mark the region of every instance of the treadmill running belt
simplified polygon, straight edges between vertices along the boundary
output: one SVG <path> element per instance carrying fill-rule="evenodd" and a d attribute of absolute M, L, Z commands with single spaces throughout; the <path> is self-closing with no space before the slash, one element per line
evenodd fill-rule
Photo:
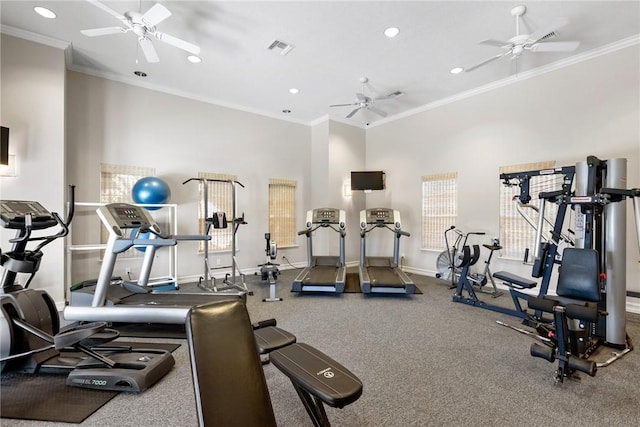
<path fill-rule="evenodd" d="M 400 287 L 404 286 L 404 284 L 394 270 L 388 267 L 368 267 L 368 271 L 371 281 L 372 286 L 379 286 Z"/>
<path fill-rule="evenodd" d="M 302 281 L 303 285 L 312 284 L 318 285 L 327 284 L 331 285 L 335 284 L 336 280 L 337 268 L 334 266 L 329 267 L 323 266 L 315 266 L 309 273 Z"/>

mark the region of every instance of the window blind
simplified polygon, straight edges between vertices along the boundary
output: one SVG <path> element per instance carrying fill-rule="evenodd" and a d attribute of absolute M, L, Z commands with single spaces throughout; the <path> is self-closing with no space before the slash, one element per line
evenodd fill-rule
<path fill-rule="evenodd" d="M 296 180 L 276 179 L 269 179 L 269 230 L 272 240 L 276 243 L 278 247 L 290 247 L 296 244 L 296 202 L 295 198 Z"/>
<path fill-rule="evenodd" d="M 536 230 L 518 213 L 514 197 L 519 195 L 519 187 L 501 185 L 500 194 L 500 238 L 503 248 L 500 255 L 504 258 L 522 259 L 527 248 L 532 256 L 534 249 Z M 526 213 L 537 223 L 537 211 L 533 208 L 538 208 L 538 193 L 557 190 L 562 186 L 562 175 L 544 175 L 532 177 L 530 181 L 530 190 L 531 200 L 528 205 L 533 207 L 524 207 Z M 504 166 L 500 168 L 500 174 L 536 170 L 551 169 L 555 167 L 555 161 L 539 162 Z M 545 216 L 552 224 L 557 213 L 557 204 L 547 204 L 545 210 Z"/>
<path fill-rule="evenodd" d="M 422 249 L 443 250 L 447 248 L 444 241 L 444 231 L 456 223 L 457 215 L 457 172 L 442 173 L 429 175 L 422 177 Z"/>
<path fill-rule="evenodd" d="M 211 227 L 209 233 L 210 237 L 208 251 L 229 251 L 232 249 L 233 227 L 232 219 L 233 213 L 233 194 L 232 184 L 228 182 L 207 181 L 208 196 L 208 207 L 207 212 L 210 218 L 214 213 L 223 212 L 227 215 L 228 227 L 224 228 L 215 229 Z M 199 230 L 200 234 L 204 234 L 205 220 L 204 192 L 204 186 L 200 184 L 200 199 L 198 216 L 199 220 Z M 227 174 L 203 172 L 199 172 L 197 178 L 227 180 L 237 180 L 236 176 Z M 201 242 L 199 246 L 199 252 L 204 252 L 204 242 Z"/>
<path fill-rule="evenodd" d="M 141 178 L 155 175 L 155 169 L 147 167 L 111 164 L 101 164 L 100 173 L 100 203 L 115 203 L 119 202 L 126 203 L 133 203 L 133 199 L 131 195 L 131 191 L 135 183 Z M 119 256 L 124 257 L 142 257 L 141 252 L 130 249 Z M 108 233 L 102 226 L 100 235 L 101 243 L 106 243 L 108 238 Z"/>

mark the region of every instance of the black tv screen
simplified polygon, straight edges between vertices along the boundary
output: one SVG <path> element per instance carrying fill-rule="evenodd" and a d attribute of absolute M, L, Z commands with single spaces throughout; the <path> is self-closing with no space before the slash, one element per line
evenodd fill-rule
<path fill-rule="evenodd" d="M 9 139 L 9 128 L 0 125 L 0 165 L 8 165 L 9 155 L 8 151 Z"/>
<path fill-rule="evenodd" d="M 385 173 L 382 171 L 351 171 L 351 190 L 383 190 L 385 187 Z"/>

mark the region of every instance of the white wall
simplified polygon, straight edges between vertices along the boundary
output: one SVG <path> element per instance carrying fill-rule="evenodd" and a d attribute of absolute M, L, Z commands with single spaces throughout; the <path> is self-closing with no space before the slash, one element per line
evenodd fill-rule
<path fill-rule="evenodd" d="M 350 171 L 355 170 L 363 170 L 365 166 L 365 130 L 361 128 L 334 121 L 327 120 L 313 126 L 312 148 L 310 155 L 310 163 L 312 180 L 309 209 L 328 207 L 343 209 L 346 215 L 345 260 L 349 263 L 356 263 L 359 258 L 359 232 L 358 219 L 359 211 L 364 208 L 364 195 L 360 192 L 355 192 L 350 196 L 344 197 L 343 186 L 350 183 Z M 318 229 L 313 236 L 313 255 L 339 255 L 339 234 L 327 229 Z M 304 225 L 304 220 L 301 224 L 301 230 Z M 301 245 L 303 238 L 299 238 Z"/>
<path fill-rule="evenodd" d="M 65 58 L 62 50 L 1 34 L 0 86 L 1 90 L 1 124 L 10 129 L 10 153 L 17 156 L 17 177 L 0 177 L 0 198 L 10 200 L 37 200 L 48 210 L 58 212 L 64 217 L 66 192 L 64 180 L 65 163 L 64 126 Z M 62 238 L 45 247 L 39 273 L 31 284 L 31 288 L 46 289 L 56 301 L 64 300 L 64 252 Z M 0 228 L 0 245 L 4 251 L 10 250 L 8 241 L 16 233 Z M 36 235 L 44 235 L 59 230 L 49 229 Z M 23 285 L 27 275 L 20 275 L 19 280 Z"/>
<path fill-rule="evenodd" d="M 345 210 L 346 218 L 345 259 L 347 263 L 357 263 L 359 259 L 359 211 L 365 208 L 365 197 L 362 191 L 354 191 L 350 197 L 344 197 L 343 186 L 350 183 L 350 171 L 365 170 L 366 146 L 366 134 L 364 129 L 337 122 L 331 120 L 330 125 L 329 145 L 328 150 L 330 162 L 329 178 L 327 182 L 330 189 L 330 195 L 329 200 L 330 206 Z M 330 237 L 332 243 L 329 254 L 339 254 L 339 240 L 335 232 Z"/>
<path fill-rule="evenodd" d="M 370 169 L 381 169 L 387 172 L 387 191 L 367 197 L 367 207 L 385 203 L 401 211 L 405 227 L 414 235 L 403 242 L 407 256 L 406 265 L 431 273 L 435 272 L 437 252 L 420 250 L 421 176 L 441 172 L 458 171 L 459 217 L 456 225 L 461 229 L 485 231 L 488 236 L 498 236 L 499 200 L 499 166 L 556 159 L 558 166 L 572 165 L 590 155 L 605 159 L 620 157 L 628 159 L 628 188 L 640 187 L 640 63 L 638 46 L 633 46 L 549 73 L 525 80 L 382 125 L 370 128 L 367 132 L 366 166 Z M 640 268 L 636 238 L 632 232 L 635 228 L 629 207 L 627 254 L 627 288 L 640 291 Z M 492 271 L 505 268 L 526 276 L 531 269 L 518 262 L 496 259 Z"/>
<path fill-rule="evenodd" d="M 191 100 L 74 72 L 68 72 L 67 108 L 68 112 L 68 162 L 67 171 L 69 181 L 78 184 L 78 201 L 99 201 L 99 164 L 107 163 L 154 167 L 157 175 L 168 182 L 172 191 L 171 203 L 178 204 L 178 234 L 197 234 L 197 215 L 198 185 L 193 182 L 183 186 L 182 182 L 201 171 L 234 174 L 247 188 L 238 188 L 238 214 L 244 212 L 248 224 L 240 227 L 238 234 L 238 262 L 242 270 L 252 270 L 265 259 L 263 235 L 268 229 L 268 178 L 283 178 L 297 181 L 297 222 L 303 223 L 306 208 L 304 202 L 309 186 L 310 176 L 307 165 L 310 149 L 311 132 L 309 127 Z M 186 242 L 178 245 L 178 277 L 182 279 L 202 275 L 202 257 L 197 254 L 197 244 Z M 74 282 L 96 277 L 99 264 L 97 256 L 74 255 Z M 279 248 L 279 257 L 285 255 L 292 262 L 303 262 L 305 258 L 305 245 L 293 249 Z M 230 264 L 230 253 L 211 255 L 212 267 L 220 257 L 222 266 Z M 154 275 L 166 274 L 167 269 L 155 262 Z M 116 265 L 116 274 L 124 275 L 122 263 Z"/>
<path fill-rule="evenodd" d="M 233 173 L 248 187 L 239 191 L 239 209 L 250 223 L 240 229 L 238 261 L 244 270 L 263 260 L 263 234 L 267 229 L 267 185 L 269 177 L 298 180 L 298 224 L 302 225 L 307 210 L 326 204 L 338 204 L 349 213 L 347 260 L 356 261 L 357 212 L 364 208 L 363 195 L 357 194 L 350 200 L 342 198 L 340 188 L 351 169 L 384 170 L 387 174 L 387 190 L 366 195 L 366 207 L 387 206 L 401 210 L 404 228 L 413 234 L 400 245 L 405 265 L 419 271 L 434 272 L 436 253 L 420 249 L 421 175 L 447 171 L 459 171 L 460 199 L 458 228 L 484 230 L 490 236 L 498 234 L 498 168 L 503 165 L 553 159 L 560 165 L 573 164 L 591 154 L 603 159 L 625 156 L 628 160 L 628 187 L 640 187 L 639 52 L 635 46 L 407 117 L 364 130 L 328 121 L 310 127 L 220 107 L 73 72 L 64 72 L 64 51 L 2 35 L 2 124 L 11 128 L 11 150 L 19 159 L 18 178 L 0 178 L 1 198 L 36 198 L 51 210 L 64 211 L 65 182 L 77 184 L 79 201 L 97 201 L 99 194 L 99 170 L 100 162 L 150 166 L 173 187 L 172 203 L 179 204 L 179 234 L 196 234 L 197 186 L 181 186 L 182 181 L 202 171 Z M 63 251 L 60 243 L 49 246 L 36 287 L 45 287 L 60 302 L 63 296 Z M 185 244 L 179 254 L 179 277 L 200 275 L 203 266 L 194 245 Z M 629 290 L 640 290 L 637 248 L 630 214 L 627 258 Z M 94 278 L 99 266 L 98 259 L 82 255 L 72 281 Z M 304 238 L 298 238 L 299 247 L 280 250 L 291 261 L 303 263 L 306 257 Z M 494 270 L 505 268 L 526 276 L 530 269 L 514 261 L 496 260 Z M 371 238 L 369 254 L 387 254 L 393 247 Z"/>

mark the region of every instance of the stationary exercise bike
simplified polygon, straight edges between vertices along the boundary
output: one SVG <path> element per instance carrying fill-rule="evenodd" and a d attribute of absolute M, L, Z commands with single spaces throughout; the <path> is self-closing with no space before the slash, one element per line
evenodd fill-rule
<path fill-rule="evenodd" d="M 453 226 L 444 231 L 444 236 L 447 250 L 440 253 L 437 259 L 437 278 L 442 278 L 451 282 L 450 289 L 456 288 L 463 268 L 462 262 L 463 258 L 461 251 L 465 246 L 470 235 L 485 235 L 485 232 L 472 232 L 464 233 Z M 493 289 L 491 296 L 495 298 L 500 296 L 504 293 L 498 290 L 490 270 L 490 265 L 493 254 L 496 250 L 502 249 L 499 239 L 493 238 L 491 244 L 482 244 L 485 248 L 489 249 L 490 253 L 488 257 L 484 262 L 485 266 L 482 272 L 470 272 L 468 268 L 464 271 L 468 271 L 466 277 L 469 282 L 481 291 L 488 282 L 491 282 Z M 473 259 L 469 266 L 474 265 L 477 261 L 480 254 L 478 245 L 473 246 L 475 254 L 471 254 Z M 453 231 L 456 235 L 454 242 L 451 246 L 448 234 Z"/>
<path fill-rule="evenodd" d="M 73 215 L 73 187 L 71 187 L 71 208 L 65 222 L 57 214 L 48 212 L 40 203 L 33 201 L 0 201 L 0 227 L 17 230 L 16 237 L 10 240 L 12 246 L 11 250 L 0 254 L 0 264 L 3 268 L 0 298 L 0 360 L 2 371 L 13 371 L 31 373 L 55 373 L 68 372 L 67 385 L 105 390 L 126 391 L 143 391 L 164 376 L 174 366 L 174 360 L 169 352 L 162 350 L 137 350 L 132 352 L 129 347 L 95 347 L 107 343 L 118 337 L 117 331 L 106 329 L 106 322 L 95 322 L 61 330 L 58 313 L 54 300 L 43 290 L 36 290 L 28 288 L 39 268 L 43 255 L 42 249 L 54 241 L 67 235 Z M 32 236 L 32 232 L 55 227 L 60 227 L 57 233 L 39 237 Z M 19 273 L 29 275 L 24 286 L 19 285 L 16 280 Z M 33 249 L 27 249 L 28 243 L 41 242 Z"/>

